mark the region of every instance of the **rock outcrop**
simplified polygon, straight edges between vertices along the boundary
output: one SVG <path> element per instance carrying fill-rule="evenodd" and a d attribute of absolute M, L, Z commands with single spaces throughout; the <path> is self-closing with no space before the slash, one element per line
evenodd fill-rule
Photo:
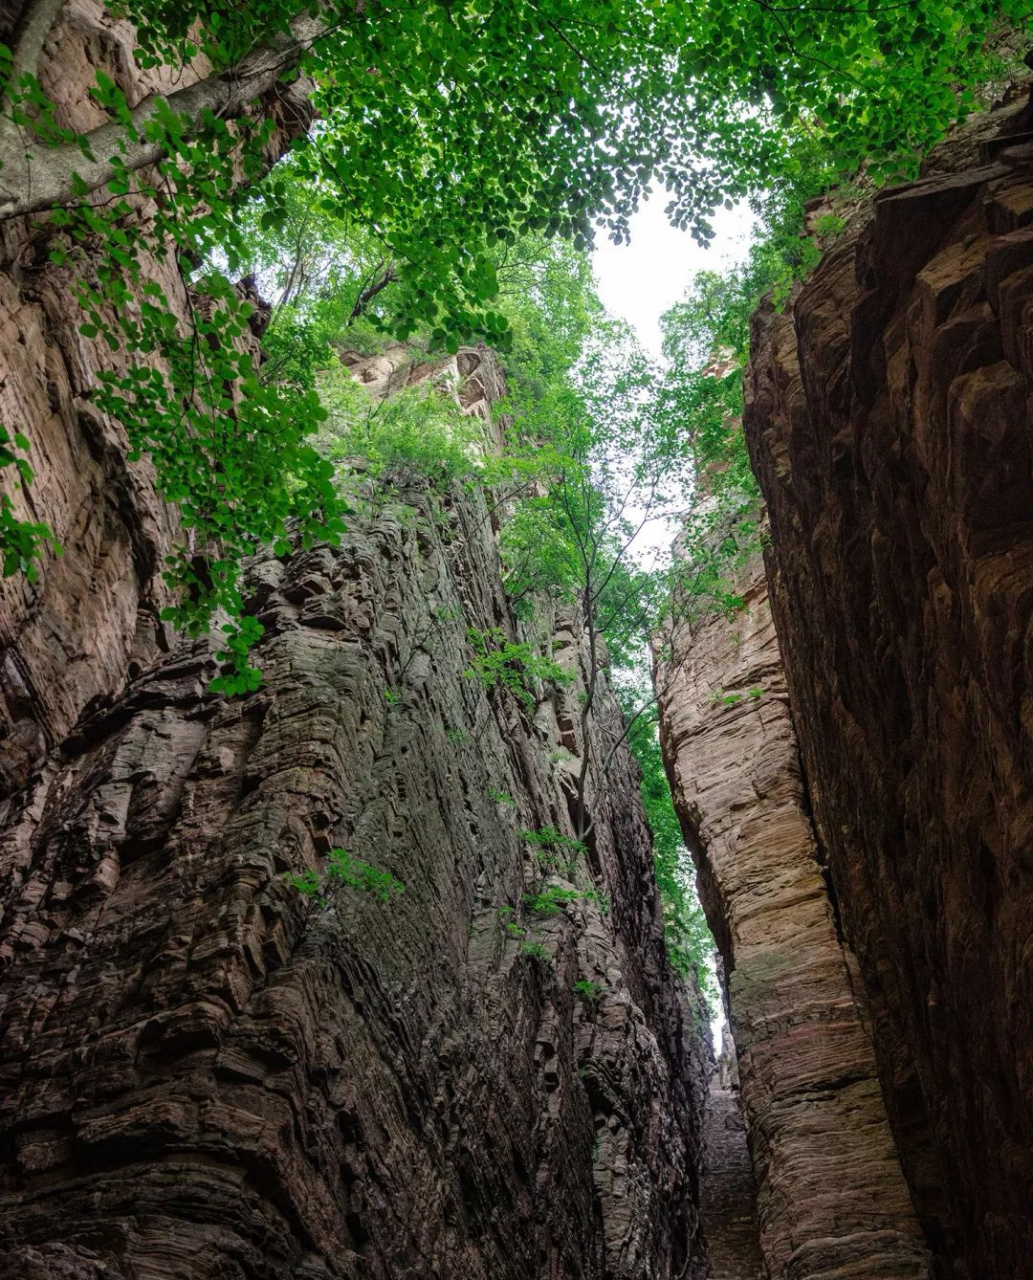
<path fill-rule="evenodd" d="M 21 485 L 9 467 L 0 476 L 17 518 L 47 524 L 64 550 L 59 558 L 46 551 L 41 581 L 33 587 L 21 575 L 0 580 L 0 796 L 23 784 L 84 711 L 116 694 L 130 671 L 138 671 L 171 641 L 158 615 L 168 601 L 160 570 L 175 535 L 176 517 L 155 493 L 153 469 L 146 460 L 129 462 L 123 428 L 94 409 L 90 400 L 98 368 L 125 367 L 126 353 L 111 355 L 101 338 L 82 335 L 74 269 L 49 262 L 47 233 L 27 219 L 0 222 L 0 419 L 7 429 L 27 435 L 33 483 Z M 84 133 L 104 121 L 104 113 L 87 93 L 99 69 L 122 89 L 131 107 L 148 93 L 170 88 L 171 73 L 141 70 L 133 60 L 134 32 L 129 22 L 114 18 L 98 0 L 67 0 L 43 50 L 38 78 L 55 105 L 55 123 Z M 279 124 L 267 151 L 271 161 L 307 121 L 305 109 L 285 91 L 274 101 L 264 100 L 261 109 Z M 142 276 L 155 282 L 175 312 L 186 318 L 191 304 L 173 258 L 161 263 L 141 255 Z M 0 42 L 10 37 L 11 20 L 0 8 Z M 204 67 L 183 70 L 174 83 L 181 86 Z"/>
<path fill-rule="evenodd" d="M 548 766 L 549 741 L 465 677 L 463 626 L 504 620 L 481 510 L 454 509 L 435 523 L 420 506 L 407 533 L 396 510 L 340 550 L 321 549 L 255 567 L 266 689 L 236 704 L 203 695 L 206 653 L 187 648 L 132 683 L 124 698 L 80 731 L 9 808 L 3 840 L 2 1125 L 5 1274 L 117 1274 L 409 1276 L 675 1275 L 683 1268 L 692 1231 L 693 1118 L 688 1037 L 663 951 L 646 834 L 629 768 L 610 787 L 591 858 L 610 912 L 583 898 L 531 928 L 544 956 L 528 955 L 506 923 L 529 917 L 523 899 L 542 878 L 520 829 L 565 824 L 564 801 Z M 390 903 L 347 890 L 326 911 L 283 882 L 283 872 L 316 866 L 337 845 L 399 878 L 406 891 Z M 578 1000 L 576 981 L 598 984 L 597 999 Z"/>
<path fill-rule="evenodd" d="M 769 1277 L 777 1280 L 867 1280 L 873 1276 L 913 1280 L 929 1275 L 925 1248 L 891 1138 L 863 1006 L 855 996 L 852 955 L 841 944 L 812 825 L 760 557 L 742 568 L 737 586 L 745 606 L 731 619 L 715 614 L 682 618 L 673 629 L 671 662 L 658 672 L 662 742 L 679 816 L 697 865 L 701 899 L 720 951 L 749 1141 L 756 1177 L 760 1243 Z M 733 1114 L 731 1096 L 711 1095 L 723 1117 Z M 717 1192 L 704 1186 L 704 1227 L 708 1202 Z"/>
<path fill-rule="evenodd" d="M 666 1280 L 696 1274 L 696 1177 L 706 1065 L 701 1012 L 680 990 L 666 960 L 649 843 L 630 756 L 611 767 L 588 850 L 554 867 L 521 832 L 570 828 L 570 785 L 579 761 L 577 686 L 541 692 L 533 718 L 514 696 L 471 679 L 466 629 L 512 628 L 486 503 L 468 495 L 441 503 L 420 490 L 355 520 L 342 545 L 260 560 L 249 571 L 252 607 L 266 628 L 257 656 L 266 680 L 260 692 L 231 702 L 204 692 L 214 665 L 208 645 L 187 642 L 129 680 L 123 695 L 89 714 L 0 809 L 0 1079 L 0 1275 L 15 1277 L 304 1277 Z M 285 876 L 322 871 L 333 848 L 399 881 L 405 891 L 387 898 L 349 885 L 307 898 Z M 498 388 L 498 370 L 484 351 L 457 357 L 463 404 L 476 413 Z M 577 674 L 582 658 L 570 620 L 556 619 L 554 657 Z M 563 891 L 557 908 L 534 905 L 546 884 Z"/>
<path fill-rule="evenodd" d="M 125 434 L 90 404 L 97 369 L 122 359 L 80 332 L 72 270 L 50 263 L 45 235 L 24 221 L 0 230 L 0 415 L 29 438 L 35 481 L 11 493 L 16 516 L 49 524 L 65 553 L 44 558 L 39 583 L 4 580 L 0 597 L 0 1276 L 29 1280 L 300 1277 L 686 1280 L 697 1273 L 696 1179 L 707 1056 L 698 999 L 681 988 L 666 961 L 648 836 L 630 756 L 612 767 L 586 853 L 548 866 L 520 831 L 569 827 L 569 782 L 580 751 L 576 689 L 542 693 L 533 719 L 516 699 L 470 679 L 466 627 L 511 629 L 488 507 L 470 496 L 439 504 L 425 490 L 356 518 L 343 545 L 260 559 L 250 569 L 251 606 L 267 628 L 257 658 L 266 676 L 260 692 L 230 703 L 205 691 L 215 666 L 210 645 L 176 641 L 161 622 L 161 564 L 176 535 L 176 515 L 159 499 L 147 461 L 127 462 Z M 93 0 L 65 0 L 38 69 L 62 125 L 86 131 L 101 118 L 86 91 L 100 68 L 135 102 L 164 83 L 133 63 L 133 29 Z M 470 349 L 436 367 L 467 409 L 490 424 L 502 377 L 487 353 Z M 324 871 L 333 849 L 375 878 L 307 896 L 284 877 Z M 275 123 L 269 160 L 309 118 L 285 87 L 257 105 Z M 191 304 L 173 262 L 141 264 L 184 318 Z M 555 619 L 553 655 L 577 673 L 583 660 L 570 620 Z M 405 362 L 391 350 L 382 361 L 386 384 Z M 535 904 L 550 883 L 560 905 Z"/>
<path fill-rule="evenodd" d="M 920 1217 L 944 1274 L 975 1280 L 1012 1280 L 1033 1275 L 1033 943 L 1033 712 L 1033 138 L 1025 109 L 996 112 L 934 154 L 922 180 L 878 194 L 866 225 L 833 248 L 780 316 L 768 306 L 754 320 L 745 431 L 771 516 L 768 580 L 820 850 L 829 870 L 845 941 L 856 955 L 892 1127 Z"/>

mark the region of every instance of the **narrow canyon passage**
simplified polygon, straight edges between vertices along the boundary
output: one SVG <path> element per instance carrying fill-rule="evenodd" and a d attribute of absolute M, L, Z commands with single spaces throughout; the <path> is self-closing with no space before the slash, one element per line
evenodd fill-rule
<path fill-rule="evenodd" d="M 11 0 L 0 4 L 0 1279 L 5 1280 L 1033 1280 L 1033 125 L 1027 16 L 1012 5 L 694 8 L 675 0 L 600 0 L 597 6 L 468 0 L 330 5 Z M 710 217 L 750 193 L 762 225 L 741 263 L 702 275 L 662 317 L 662 360 L 599 303 L 589 246 L 595 229 L 621 243 L 651 184 L 669 186 L 673 222 L 706 243 Z M 675 551 L 635 543 L 653 523 Z"/>
<path fill-rule="evenodd" d="M 865 1007 L 855 991 L 856 962 L 839 937 L 808 806 L 767 592 L 763 563 L 757 556 L 741 570 L 744 607 L 731 621 L 719 616 L 674 632 L 672 672 L 661 672 L 663 738 L 686 836 L 700 866 L 702 898 L 714 926 L 728 983 L 731 1026 L 757 1182 L 757 1208 L 762 1248 L 772 1275 L 927 1277 L 926 1249 L 889 1131 Z M 734 700 L 716 706 L 710 694 L 717 687 Z"/>
<path fill-rule="evenodd" d="M 748 1146 L 732 1046 L 724 1045 L 709 1086 L 705 1109 L 700 1200 L 700 1217 L 707 1244 L 707 1256 L 712 1280 L 762 1280 L 764 1269 L 759 1243 L 755 1178 Z"/>

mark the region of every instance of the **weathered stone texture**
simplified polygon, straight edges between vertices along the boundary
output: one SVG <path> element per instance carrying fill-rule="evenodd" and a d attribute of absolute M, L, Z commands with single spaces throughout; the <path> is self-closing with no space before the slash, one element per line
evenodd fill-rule
<path fill-rule="evenodd" d="M 756 1184 L 748 1147 L 738 1087 L 731 1087 L 719 1065 L 711 1079 L 705 1112 L 703 1164 L 700 1189 L 700 1217 L 710 1269 L 708 1280 L 763 1280 L 764 1270 L 759 1245 L 756 1209 Z"/>
<path fill-rule="evenodd" d="M 1033 844 L 1033 430 L 1033 156 L 1025 118 L 1012 112 L 980 125 L 983 150 L 977 161 L 965 136 L 935 154 L 927 179 L 879 194 L 867 226 L 830 251 L 781 317 L 767 307 L 755 318 L 747 390 L 746 433 L 770 513 L 772 602 L 816 820 L 847 938 L 859 959 L 890 1116 L 917 1206 L 943 1266 L 971 1280 L 1019 1280 L 1033 1275 Z M 987 141 L 1001 121 L 1013 137 Z"/>
<path fill-rule="evenodd" d="M 22 218 L 0 224 L 0 422 L 28 436 L 34 481 L 24 486 L 7 467 L 0 476 L 18 517 L 48 524 L 65 551 L 60 558 L 46 552 L 40 582 L 32 587 L 20 576 L 0 580 L 0 796 L 22 784 L 89 706 L 118 692 L 131 662 L 136 670 L 168 643 L 157 615 L 167 600 L 159 570 L 175 534 L 175 518 L 154 492 L 153 470 L 147 462 L 127 462 L 124 430 L 90 406 L 96 370 L 126 362 L 124 352 L 113 357 L 101 339 L 81 336 L 74 271 L 49 263 L 46 231 Z M 57 123 L 86 132 L 105 118 L 86 92 L 101 68 L 122 88 L 132 106 L 147 93 L 171 87 L 168 73 L 139 71 L 132 59 L 133 28 L 111 17 L 97 0 L 68 0 L 46 45 L 39 71 L 41 84 L 55 102 Z M 189 299 L 173 260 L 162 265 L 144 256 L 142 272 L 158 283 L 176 314 L 189 315 Z M 298 104 L 284 97 L 262 105 L 280 124 L 269 150 L 270 160 L 307 120 Z M 184 84 L 204 67 L 185 70 L 175 83 Z"/>
<path fill-rule="evenodd" d="M 569 831 L 568 794 L 579 743 L 574 692 L 538 707 L 536 724 L 465 677 L 465 627 L 509 626 L 488 510 L 470 502 L 431 516 L 425 494 L 353 531 L 347 543 L 253 566 L 254 606 L 268 629 L 259 655 L 267 680 L 258 694 L 231 704 L 203 692 L 214 665 L 205 646 L 174 647 L 157 618 L 165 599 L 157 571 L 176 531 L 146 462 L 127 464 L 124 432 L 90 406 L 92 379 L 111 354 L 79 333 L 72 274 L 48 262 L 45 238 L 21 221 L 0 228 L 0 415 L 30 438 L 34 483 L 12 494 L 18 516 L 47 522 L 66 550 L 46 559 L 38 586 L 8 579 L 0 591 L 0 1276 L 31 1280 L 305 1277 L 671 1280 L 695 1274 L 695 1174 L 705 1069 L 703 1044 L 665 959 L 650 853 L 632 766 L 624 757 L 598 803 L 596 835 L 576 878 L 600 892 L 539 920 L 524 903 L 545 875 L 518 831 L 550 824 Z M 92 0 L 67 0 L 39 69 L 62 123 L 85 131 L 100 120 L 85 91 L 102 66 L 133 102 L 161 84 L 141 75 L 131 59 L 133 31 Z M 284 872 L 319 865 L 336 845 L 399 877 L 407 888 L 393 903 L 344 889 L 326 911 L 283 881 Z M 479 416 L 500 391 L 498 366 L 469 350 L 433 371 L 456 383 L 462 405 Z M 307 119 L 287 90 L 259 108 L 280 123 L 269 158 Z M 174 266 L 144 265 L 181 315 L 190 305 Z M 556 626 L 558 653 L 575 666 L 580 656 L 572 629 Z M 508 905 L 530 933 L 516 937 L 499 911 Z M 598 984 L 597 1001 L 575 996 L 577 980 Z M 523 953 L 526 939 L 539 940 L 547 960 Z"/>
<path fill-rule="evenodd" d="M 596 803 L 596 836 L 573 874 L 575 886 L 598 888 L 604 902 L 578 898 L 553 917 L 539 917 L 523 902 L 547 877 L 519 830 L 550 825 L 569 830 L 568 763 L 549 761 L 576 718 L 576 688 L 542 698 L 533 725 L 515 701 L 468 678 L 465 627 L 510 626 L 486 506 L 465 498 L 433 513 L 424 493 L 363 527 L 359 519 L 343 544 L 256 563 L 249 577 L 266 633 L 258 654 L 266 682 L 256 694 L 230 702 L 203 692 L 212 663 L 204 646 L 184 647 L 130 682 L 121 700 L 85 721 L 3 813 L 0 1008 L 0 1275 L 14 1278 L 353 1277 L 357 1280 L 673 1279 L 694 1274 L 695 1175 L 704 1075 L 703 1051 L 665 958 L 649 845 L 630 759 L 623 757 Z M 343 847 L 406 884 L 391 903 L 345 888 L 326 911 L 283 881 L 284 872 L 321 866 L 330 847 Z M 547 950 L 545 961 L 524 953 L 499 910 L 505 908 Z M 558 661 L 578 664 L 573 634 L 558 627 Z M 598 1000 L 578 999 L 576 981 L 598 983 Z"/>
<path fill-rule="evenodd" d="M 812 829 L 761 562 L 757 557 L 741 571 L 742 611 L 730 620 L 716 614 L 679 622 L 673 631 L 671 664 L 659 672 L 662 739 L 679 816 L 698 866 L 701 897 L 721 952 L 750 1146 L 756 1173 L 761 1246 L 769 1275 L 777 1280 L 867 1280 L 874 1276 L 912 1279 L 928 1275 L 924 1246 L 893 1146 L 879 1086 L 870 1036 L 854 996 L 849 963 L 839 940 Z"/>

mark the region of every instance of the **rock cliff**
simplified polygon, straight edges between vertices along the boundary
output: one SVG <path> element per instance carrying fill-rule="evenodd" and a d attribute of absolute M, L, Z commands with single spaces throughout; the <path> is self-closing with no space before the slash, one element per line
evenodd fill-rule
<path fill-rule="evenodd" d="M 46 553 L 46 570 L 36 588 L 19 576 L 0 580 L 0 796 L 23 783 L 90 705 L 112 696 L 125 679 L 171 642 L 158 616 L 167 599 L 160 571 L 175 534 L 175 516 L 156 495 L 148 461 L 127 462 L 125 431 L 90 404 L 96 370 L 125 362 L 124 352 L 113 357 L 101 339 L 83 337 L 73 268 L 49 262 L 47 234 L 26 218 L 0 223 L 0 421 L 29 438 L 33 483 L 17 484 L 7 468 L 2 479 L 18 517 L 48 524 L 64 551 L 60 558 Z M 130 23 L 113 17 L 99 0 L 67 0 L 44 48 L 39 69 L 40 84 L 55 104 L 57 124 L 85 132 L 106 118 L 87 92 L 99 69 L 123 90 L 130 105 L 170 84 L 160 71 L 141 71 L 133 60 L 134 32 Z M 267 152 L 271 161 L 307 121 L 306 108 L 285 89 L 265 98 L 259 108 L 279 123 Z M 189 314 L 187 291 L 173 260 L 161 263 L 147 257 L 140 266 L 180 315 Z M 0 8 L 0 42 L 10 38 L 11 18 Z M 204 69 L 199 66 L 176 79 L 182 85 Z"/>
<path fill-rule="evenodd" d="M 767 305 L 754 318 L 744 427 L 771 521 L 765 575 L 757 564 L 741 583 L 747 611 L 731 625 L 714 618 L 677 636 L 671 695 L 664 700 L 665 740 L 683 822 L 699 860 L 701 890 L 725 963 L 751 1151 L 758 1178 L 762 1241 L 772 1276 L 921 1274 L 923 1237 L 937 1277 L 1001 1280 L 1033 1276 L 1033 1111 L 1033 997 L 1029 923 L 1033 906 L 1031 687 L 1033 584 L 1033 149 L 1028 108 L 1020 101 L 983 117 L 932 154 L 920 181 L 878 194 L 780 314 Z M 824 1253 L 842 1232 L 843 1253 Z"/>
<path fill-rule="evenodd" d="M 745 606 L 731 619 L 714 614 L 680 620 L 673 631 L 671 664 L 659 672 L 662 741 L 683 829 L 697 863 L 701 898 L 720 950 L 749 1142 L 757 1181 L 760 1244 L 769 1274 L 779 1280 L 927 1277 L 925 1248 L 891 1139 L 868 1027 L 854 988 L 852 955 L 842 945 L 815 840 L 760 557 L 741 569 L 737 586 Z M 712 1098 L 724 1114 L 734 1114 L 734 1097 Z"/>
<path fill-rule="evenodd" d="M 510 695 L 470 679 L 466 629 L 511 628 L 489 512 L 483 500 L 461 495 L 441 504 L 419 489 L 354 521 L 342 545 L 256 561 L 249 573 L 252 607 L 267 629 L 257 656 L 266 678 L 259 693 L 231 702 L 204 692 L 215 666 L 208 645 L 185 642 L 128 680 L 124 692 L 89 712 L 0 809 L 2 897 L 0 1001 L 0 1215 L 4 1277 L 250 1277 L 585 1277 L 672 1280 L 702 1266 L 696 1219 L 696 1177 L 707 1054 L 698 1004 L 685 998 L 666 962 L 648 837 L 629 756 L 610 772 L 589 849 L 559 869 L 543 865 L 522 830 L 570 829 L 571 780 L 579 759 L 577 684 L 541 694 L 533 717 Z M 284 876 L 320 870 L 335 847 L 405 885 L 389 900 L 347 885 L 329 899 L 303 896 Z M 466 409 L 479 413 L 501 384 L 490 355 L 469 350 L 453 362 Z M 555 619 L 554 656 L 577 675 L 582 659 L 570 620 Z M 543 910 L 533 902 L 547 883 L 566 891 L 560 909 Z"/>
<path fill-rule="evenodd" d="M 925 179 L 877 196 L 867 227 L 830 252 L 783 317 L 765 309 L 755 320 L 746 430 L 770 512 L 772 601 L 819 835 L 871 1009 L 882 1081 L 901 1154 L 930 1237 L 958 1275 L 1001 1278 L 1033 1275 L 1033 1224 L 1029 1212 L 1033 1172 L 1033 994 L 1029 923 L 1033 894 L 1033 723 L 1030 719 L 1033 585 L 1033 440 L 1029 405 L 1033 382 L 1033 158 L 1026 111 L 1011 108 L 934 154 Z"/>
<path fill-rule="evenodd" d="M 520 829 L 566 825 L 564 798 L 548 759 L 556 713 L 541 709 L 538 730 L 465 677 L 464 625 L 494 626 L 506 619 L 484 510 L 460 505 L 434 519 L 422 499 L 336 548 L 254 566 L 266 688 L 238 704 L 203 695 L 207 653 L 186 647 L 137 679 L 113 706 L 89 720 L 8 808 L 3 839 L 3 1194 L 9 1274 L 62 1274 L 202 1275 L 669 1276 L 682 1270 L 693 1229 L 693 1041 L 664 958 L 646 834 L 629 765 L 610 786 L 590 856 L 604 904 L 581 899 L 533 927 L 545 955 L 528 955 L 506 922 L 527 917 L 523 899 L 543 879 Z M 283 882 L 283 872 L 317 866 L 331 846 L 344 847 L 405 883 L 404 894 L 387 904 L 353 891 L 325 910 Z M 573 994 L 579 979 L 601 988 L 594 1000 Z"/>
<path fill-rule="evenodd" d="M 161 625 L 161 562 L 176 534 L 175 515 L 157 498 L 147 461 L 127 462 L 124 434 L 89 403 L 95 370 L 112 357 L 80 332 L 72 278 L 27 223 L 5 223 L 0 267 L 0 414 L 29 437 L 35 481 L 12 494 L 17 516 L 48 522 L 65 552 L 45 558 L 39 583 L 4 580 L 0 600 L 0 1274 L 24 1280 L 183 1277 L 540 1278 L 687 1279 L 701 1269 L 695 1188 L 708 1055 L 697 998 L 680 987 L 666 962 L 649 843 L 630 756 L 611 769 L 589 849 L 560 868 L 544 865 L 521 830 L 569 829 L 570 772 L 579 757 L 577 687 L 541 693 L 535 714 L 468 677 L 467 627 L 511 629 L 488 507 L 468 494 L 439 504 L 423 489 L 354 521 L 343 544 L 254 562 L 248 588 L 266 631 L 257 659 L 266 675 L 259 693 L 231 702 L 204 692 L 216 665 L 207 644 L 180 642 Z M 92 0 L 68 0 L 45 48 L 39 76 L 66 126 L 95 124 L 86 89 L 100 67 L 135 101 L 157 86 L 131 59 L 133 30 Z M 308 898 L 284 876 L 321 871 L 335 848 L 405 886 L 387 899 L 351 886 Z M 466 350 L 440 368 L 468 412 L 481 414 L 503 389 L 499 368 L 485 351 Z M 270 159 L 307 119 L 286 89 L 259 109 L 280 121 Z M 555 657 L 577 674 L 583 661 L 570 619 L 554 618 Z M 189 302 L 176 269 L 153 262 L 144 268 L 185 316 Z M 355 372 L 376 391 L 402 368 L 393 350 Z M 533 906 L 546 884 L 565 891 L 554 911 Z"/>

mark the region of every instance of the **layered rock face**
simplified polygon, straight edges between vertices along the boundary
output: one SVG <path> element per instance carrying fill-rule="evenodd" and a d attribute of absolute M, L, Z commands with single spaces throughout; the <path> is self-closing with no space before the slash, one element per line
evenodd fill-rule
<path fill-rule="evenodd" d="M 698 867 L 701 898 L 721 953 L 748 1136 L 756 1176 L 760 1242 L 767 1274 L 775 1280 L 866 1280 L 872 1277 L 918 1280 L 929 1275 L 926 1251 L 891 1138 L 862 1004 L 856 999 L 851 955 L 840 942 L 812 825 L 760 557 L 743 568 L 737 586 L 745 607 L 732 619 L 712 614 L 678 622 L 672 637 L 672 661 L 658 673 L 662 741 L 680 819 Z M 735 1097 L 727 1089 L 711 1095 L 718 1124 L 735 1126 Z M 721 1191 L 705 1185 L 703 1204 Z"/>
<path fill-rule="evenodd" d="M 934 155 L 925 180 L 879 194 L 866 227 L 830 251 L 781 317 L 763 309 L 754 324 L 745 431 L 770 513 L 772 603 L 819 840 L 871 1012 L 879 1067 L 896 1141 L 924 1224 L 945 1272 L 974 1280 L 1010 1280 L 1033 1275 L 1033 957 L 1029 927 L 1033 912 L 1033 444 L 1033 156 L 1026 115 L 1000 112 Z"/>
<path fill-rule="evenodd" d="M 36 475 L 31 485 L 19 484 L 9 467 L 1 478 L 18 518 L 47 524 L 65 551 L 60 557 L 45 554 L 45 572 L 35 588 L 19 576 L 0 580 L 0 796 L 21 785 L 91 703 L 107 698 L 120 687 L 130 666 L 136 671 L 170 641 L 158 616 L 167 599 L 159 571 L 175 534 L 175 517 L 154 493 L 153 470 L 147 462 L 127 462 L 125 432 L 89 404 L 97 368 L 125 367 L 124 352 L 113 356 L 101 339 L 81 336 L 74 270 L 50 263 L 46 233 L 25 219 L 0 223 L 0 419 L 8 430 L 24 432 L 32 446 L 27 457 Z M 40 58 L 39 77 L 62 126 L 86 133 L 106 118 L 87 92 L 101 69 L 123 90 L 131 107 L 149 92 L 168 90 L 173 80 L 159 71 L 141 72 L 132 59 L 135 32 L 129 23 L 112 18 L 98 0 L 67 0 Z M 178 314 L 189 315 L 189 299 L 174 261 L 160 264 L 144 256 L 140 265 Z M 304 109 L 286 101 L 263 101 L 262 110 L 281 123 L 269 147 L 270 160 L 305 123 Z M 11 16 L 0 7 L 0 40 L 10 39 Z M 199 67 L 176 78 L 177 87 L 205 68 Z"/>
<path fill-rule="evenodd" d="M 487 506 L 469 497 L 440 506 L 420 491 L 370 517 L 357 516 L 343 544 L 256 563 L 248 576 L 265 634 L 257 656 L 266 680 L 258 693 L 231 703 L 203 691 L 214 664 L 204 644 L 185 645 L 131 681 L 122 697 L 86 719 L 3 810 L 0 1011 L 2 1276 L 20 1277 L 433 1277 L 670 1279 L 696 1274 L 695 1180 L 706 1052 L 665 958 L 649 844 L 630 758 L 611 769 L 589 849 L 561 867 L 545 866 L 521 830 L 569 829 L 570 782 L 579 762 L 577 687 L 541 691 L 533 719 L 514 697 L 470 678 L 465 628 L 510 627 Z M 335 847 L 405 884 L 389 900 L 344 884 L 324 903 L 285 882 L 285 874 L 321 869 Z M 557 620 L 555 657 L 576 672 L 581 658 L 572 628 Z M 467 353 L 471 408 L 494 376 L 484 357 Z M 533 905 L 547 883 L 568 892 L 554 912 Z"/>
<path fill-rule="evenodd" d="M 629 756 L 611 769 L 589 849 L 553 862 L 521 830 L 570 829 L 568 806 L 581 751 L 577 690 L 541 691 L 534 711 L 470 678 L 466 627 L 510 629 L 489 509 L 477 498 L 439 505 L 425 491 L 356 518 L 344 544 L 256 562 L 248 581 L 266 633 L 257 657 L 266 679 L 258 694 L 230 703 L 204 692 L 216 665 L 206 644 L 176 644 L 157 618 L 165 599 L 158 570 L 177 530 L 145 462 L 127 463 L 124 434 L 89 405 L 95 370 L 118 359 L 79 333 L 72 273 L 48 263 L 46 242 L 24 223 L 2 227 L 0 413 L 30 439 L 35 482 L 12 494 L 16 516 L 47 522 L 66 550 L 44 561 L 40 583 L 3 582 L 0 613 L 0 1275 L 22 1278 L 310 1277 L 682 1280 L 697 1274 L 696 1176 L 707 1059 L 697 998 L 682 991 L 666 963 L 648 838 Z M 162 84 L 135 68 L 132 30 L 91 0 L 67 0 L 45 47 L 39 74 L 63 125 L 86 131 L 101 119 L 85 92 L 100 67 L 135 101 Z M 483 351 L 465 351 L 435 370 L 488 425 L 501 371 Z M 307 896 L 284 877 L 324 870 L 331 849 L 375 878 Z M 306 119 L 286 91 L 259 109 L 281 121 L 269 158 Z M 554 655 L 577 674 L 582 660 L 572 620 L 555 619 Z M 143 265 L 183 316 L 190 304 L 174 266 Z M 357 375 L 388 390 L 405 359 L 392 351 Z M 597 735 L 619 735 L 616 704 L 604 699 Z M 560 905 L 535 903 L 550 884 Z"/>
<path fill-rule="evenodd" d="M 763 1280 L 764 1268 L 759 1246 L 755 1176 L 748 1148 L 737 1075 L 734 1069 L 734 1048 L 726 1043 L 710 1082 L 705 1110 L 703 1167 L 701 1171 L 700 1216 L 706 1239 L 710 1275 L 708 1280 Z"/>

